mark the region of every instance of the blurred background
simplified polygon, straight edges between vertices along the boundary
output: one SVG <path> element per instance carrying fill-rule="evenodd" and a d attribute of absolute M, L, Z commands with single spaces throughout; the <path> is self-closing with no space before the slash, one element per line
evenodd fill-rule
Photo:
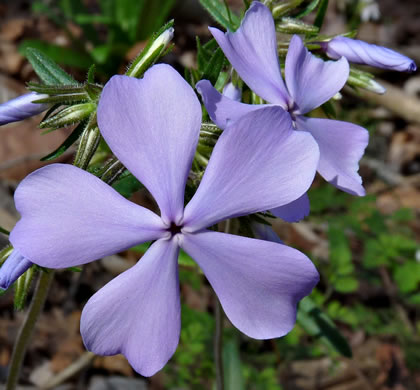
<path fill-rule="evenodd" d="M 405 390 L 420 389 L 420 195 L 420 75 L 374 70 L 377 80 L 388 88 L 384 96 L 344 88 L 342 100 L 335 104 L 338 118 L 366 127 L 372 136 L 360 170 L 368 195 L 363 198 L 352 197 L 317 179 L 310 192 L 312 214 L 302 222 L 291 225 L 276 219 L 273 228 L 285 242 L 307 253 L 320 271 L 321 281 L 311 297 L 316 306 L 332 320 L 336 326 L 309 321 L 301 311 L 298 323 L 290 334 L 281 339 L 260 341 L 250 339 L 239 332 L 225 318 L 223 352 L 226 389 L 231 390 Z M 185 68 L 196 68 L 196 35 L 203 42 L 209 41 L 208 25 L 216 25 L 197 0 L 67 0 L 9 1 L 1 0 L 0 5 L 0 104 L 25 92 L 25 82 L 38 79 L 24 56 L 25 47 L 37 47 L 82 82 L 91 63 L 97 64 L 97 80 L 104 83 L 114 73 L 122 73 L 146 43 L 149 37 L 170 19 L 175 18 L 174 49 L 162 59 L 183 74 Z M 180 268 L 182 298 L 182 328 L 180 346 L 163 371 L 146 380 L 134 373 L 123 356 L 95 357 L 85 351 L 79 331 L 79 321 L 82 308 L 91 295 L 111 279 L 133 265 L 145 250 L 141 247 L 85 266 L 81 272 L 62 271 L 58 273 L 26 358 L 21 379 L 22 389 L 42 388 L 103 390 L 108 389 L 212 389 L 214 385 L 213 340 L 214 329 L 213 296 L 206 280 L 187 259 Z M 394 49 L 412 58 L 420 65 L 420 2 L 416 0 L 330 0 L 323 33 L 333 35 L 358 28 L 357 38 Z M 72 129 L 62 129 L 43 135 L 37 125 L 41 117 L 0 127 L 0 225 L 11 230 L 19 217 L 13 207 L 13 193 L 20 180 L 43 164 L 38 160 L 57 148 L 66 138 Z M 0 296 L 0 387 L 5 378 L 16 334 L 25 312 L 14 310 L 12 292 Z M 228 5 L 239 15 L 243 7 L 242 0 L 230 0 Z M 132 196 L 135 201 L 147 202 L 148 194 L 143 189 Z M 61 155 L 61 162 L 72 162 L 73 148 Z M 352 348 L 353 358 L 344 357 L 347 344 Z M 0 236 L 0 247 L 7 243 L 5 236 Z"/>

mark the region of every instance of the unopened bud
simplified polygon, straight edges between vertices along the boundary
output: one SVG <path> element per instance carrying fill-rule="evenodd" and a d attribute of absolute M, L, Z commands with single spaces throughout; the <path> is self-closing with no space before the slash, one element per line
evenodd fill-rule
<path fill-rule="evenodd" d="M 77 104 L 64 109 L 58 113 L 51 117 L 45 120 L 40 123 L 40 128 L 57 128 L 62 127 L 76 123 L 81 121 L 89 117 L 96 109 L 96 103 L 84 103 L 82 104 Z"/>
<path fill-rule="evenodd" d="M 14 249 L 6 260 L 0 268 L 0 289 L 7 289 L 24 273 L 34 264 L 28 260 L 24 257 L 15 249 Z"/>
<path fill-rule="evenodd" d="M 143 50 L 133 62 L 125 74 L 128 76 L 140 78 L 150 66 L 154 64 L 165 51 L 170 41 L 172 40 L 174 32 L 174 28 L 172 27 L 173 21 L 167 24 L 169 25 L 164 26 L 163 31 L 157 33 L 155 37 L 151 38 L 151 39 Z"/>
<path fill-rule="evenodd" d="M 38 104 L 32 102 L 34 101 L 48 97 L 48 95 L 40 94 L 34 93 L 36 92 L 33 92 L 23 95 L 4 103 L 0 105 L 0 126 L 5 124 L 22 120 L 38 114 L 44 111 L 49 107 L 45 104 Z"/>
<path fill-rule="evenodd" d="M 322 50 L 332 59 L 338 59 L 344 56 L 350 62 L 380 68 L 398 71 L 413 72 L 417 69 L 415 62 L 411 59 L 397 52 L 387 48 L 362 41 L 341 36 L 339 36 L 327 42 L 322 42 L 321 45 Z"/>
<path fill-rule="evenodd" d="M 352 86 L 362 88 L 378 94 L 382 94 L 386 92 L 386 89 L 380 84 L 374 80 L 374 76 L 372 74 L 351 68 L 347 83 Z"/>

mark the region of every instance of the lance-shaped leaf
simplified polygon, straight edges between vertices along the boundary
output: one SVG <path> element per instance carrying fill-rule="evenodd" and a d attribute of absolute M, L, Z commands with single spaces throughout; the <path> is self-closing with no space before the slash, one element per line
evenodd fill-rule
<path fill-rule="evenodd" d="M 49 85 L 60 84 L 70 84 L 75 85 L 78 83 L 69 75 L 47 56 L 40 51 L 34 48 L 26 48 L 26 56 L 28 60 L 31 64 L 34 70 L 39 77 L 44 82 Z"/>
<path fill-rule="evenodd" d="M 352 356 L 352 350 L 345 337 L 340 332 L 330 318 L 318 308 L 310 297 L 306 297 L 300 302 L 297 317 L 297 321 L 307 333 L 319 339 L 328 346 L 334 349 L 343 356 L 351 358 Z"/>

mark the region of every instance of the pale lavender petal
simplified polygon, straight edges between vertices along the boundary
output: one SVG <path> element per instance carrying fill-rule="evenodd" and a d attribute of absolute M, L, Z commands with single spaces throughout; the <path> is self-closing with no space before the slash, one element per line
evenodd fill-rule
<path fill-rule="evenodd" d="M 185 234 L 180 241 L 181 246 L 200 266 L 216 293 L 228 318 L 241 331 L 252 338 L 265 339 L 283 336 L 293 328 L 296 318 L 296 306 L 299 300 L 308 295 L 317 283 L 319 279 L 318 273 L 309 259 L 302 253 L 294 249 L 277 243 L 210 231 L 205 231 L 193 234 Z"/>
<path fill-rule="evenodd" d="M 239 87 L 235 86 L 232 82 L 228 82 L 223 89 L 223 95 L 232 100 L 240 102 L 241 100 L 242 95 L 242 91 Z"/>
<path fill-rule="evenodd" d="M 125 76 L 114 76 L 106 85 L 102 93 L 98 108 L 98 123 L 102 134 L 111 149 L 118 158 L 147 188 L 152 194 L 160 207 L 162 218 L 167 224 L 171 221 L 178 222 L 182 219 L 185 186 L 198 140 L 201 123 L 201 106 L 193 90 L 185 80 L 170 65 L 161 64 L 151 67 L 140 80 Z"/>
<path fill-rule="evenodd" d="M 204 104 L 209 115 L 213 122 L 221 129 L 225 129 L 229 121 L 234 121 L 249 112 L 257 110 L 268 105 L 255 105 L 242 103 L 231 99 L 219 93 L 211 84 L 208 80 L 201 80 L 196 85 L 197 91 L 201 94 Z"/>
<path fill-rule="evenodd" d="M 349 65 L 346 59 L 342 58 L 337 61 L 324 61 L 310 53 L 304 45 L 300 37 L 294 35 L 291 40 L 286 58 L 285 71 L 285 77 L 288 90 L 297 107 L 295 110 L 297 114 L 304 114 L 318 107 L 327 101 L 337 93 L 345 84 L 349 75 Z"/>
<path fill-rule="evenodd" d="M 380 46 L 368 43 L 363 41 L 344 37 L 337 37 L 328 42 L 323 42 L 321 45 L 322 48 L 330 58 L 336 59 L 343 56 L 349 61 L 358 64 L 368 65 L 374 67 L 398 71 L 413 72 L 417 69 L 415 62 L 411 59 L 393 50 Z"/>
<path fill-rule="evenodd" d="M 310 132 L 317 142 L 320 150 L 320 155 L 318 171 L 325 179 L 336 187 L 351 194 L 363 196 L 365 191 L 362 185 L 362 180 L 358 173 L 359 166 L 358 164 L 368 143 L 369 138 L 369 134 L 367 130 L 361 127 L 351 123 L 333 120 L 303 117 L 297 117 L 296 125 L 298 130 L 304 130 Z"/>
<path fill-rule="evenodd" d="M 150 247 L 137 264 L 114 279 L 92 296 L 84 308 L 81 319 L 81 333 L 87 349 L 99 355 L 113 355 L 121 353 L 126 357 L 133 368 L 143 376 L 151 376 L 161 369 L 175 352 L 179 341 L 180 329 L 180 297 L 177 260 L 179 248 L 176 238 L 171 240 L 158 240 Z"/>
<path fill-rule="evenodd" d="M 288 95 L 281 76 L 277 52 L 276 32 L 272 15 L 269 9 L 261 3 L 254 1 L 246 13 L 241 25 L 237 31 L 224 33 L 216 28 L 210 28 L 210 31 L 216 40 L 231 64 L 249 87 L 258 95 L 269 102 L 280 104 L 286 107 L 288 99 Z"/>
<path fill-rule="evenodd" d="M 213 151 L 207 168 L 197 191 L 186 207 L 184 217 L 184 224 L 186 231 L 194 231 L 211 225 L 221 220 L 267 210 L 287 204 L 303 195 L 312 183 L 319 157 L 318 147 L 312 136 L 304 132 L 293 131 L 290 115 L 279 107 L 265 107 L 245 115 L 228 126 L 219 139 Z"/>
<path fill-rule="evenodd" d="M 22 217 L 10 234 L 10 240 L 14 247 L 25 257 L 39 265 L 51 268 L 63 268 L 86 263 L 108 255 L 116 253 L 143 242 L 160 238 L 168 234 L 162 221 L 156 214 L 127 200 L 98 178 L 74 166 L 62 164 L 53 164 L 38 170 L 26 177 L 18 187 L 15 193 L 15 204 Z"/>
<path fill-rule="evenodd" d="M 6 260 L 0 267 L 0 289 L 7 289 L 25 272 L 34 264 L 28 260 L 24 257 L 15 249 L 14 249 L 10 255 Z"/>
<path fill-rule="evenodd" d="M 273 215 L 284 220 L 288 222 L 297 222 L 308 216 L 310 211 L 310 204 L 309 199 L 306 193 L 299 198 L 292 202 L 283 206 L 270 210 Z"/>
<path fill-rule="evenodd" d="M 283 242 L 274 231 L 270 225 L 265 224 L 256 222 L 252 222 L 251 227 L 252 230 L 256 239 L 269 241 L 274 242 L 276 242 L 280 244 L 283 244 Z"/>
<path fill-rule="evenodd" d="M 41 95 L 34 92 L 31 92 L 6 102 L 0 105 L 0 125 L 2 125 L 13 122 L 20 121 L 27 118 L 38 114 L 44 111 L 48 108 L 48 105 L 44 104 L 31 103 L 35 100 L 41 99 L 49 96 L 46 95 Z"/>

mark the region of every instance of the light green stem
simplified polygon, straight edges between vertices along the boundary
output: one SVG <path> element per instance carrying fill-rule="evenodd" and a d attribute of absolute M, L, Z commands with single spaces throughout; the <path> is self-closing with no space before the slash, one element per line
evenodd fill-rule
<path fill-rule="evenodd" d="M 38 317 L 43 308 L 52 281 L 54 276 L 53 270 L 48 272 L 41 272 L 35 292 L 30 306 L 24 321 L 17 337 L 17 340 L 14 346 L 9 370 L 9 374 L 6 385 L 6 390 L 15 390 L 16 388 L 24 357 L 29 343 Z"/>

